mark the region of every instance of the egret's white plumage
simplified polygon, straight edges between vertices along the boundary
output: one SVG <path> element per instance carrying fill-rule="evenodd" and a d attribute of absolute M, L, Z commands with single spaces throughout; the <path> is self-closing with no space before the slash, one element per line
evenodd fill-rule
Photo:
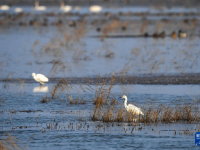
<path fill-rule="evenodd" d="M 39 2 L 37 1 L 36 0 L 34 10 L 39 11 L 45 11 L 46 9 L 46 7 L 44 6 L 39 6 Z"/>
<path fill-rule="evenodd" d="M 19 7 L 17 7 L 17 9 L 16 7 L 14 11 L 17 13 L 23 12 L 23 9 Z"/>
<path fill-rule="evenodd" d="M 129 112 L 133 113 L 137 115 L 144 115 L 140 108 L 137 107 L 131 104 L 128 104 L 127 106 L 127 100 L 128 100 L 126 95 L 122 95 L 124 96 L 120 97 L 125 99 L 124 103 L 125 109 Z"/>
<path fill-rule="evenodd" d="M 102 8 L 103 7 L 96 5 L 91 6 L 89 8 L 90 12 L 92 12 L 96 13 L 101 12 Z"/>
<path fill-rule="evenodd" d="M 64 2 L 61 2 L 61 4 L 60 9 L 65 12 L 67 12 L 71 11 L 72 7 L 73 6 L 65 5 Z"/>
<path fill-rule="evenodd" d="M 38 74 L 32 73 L 32 77 L 36 80 L 35 81 L 42 83 L 40 84 L 45 84 L 43 83 L 48 82 L 48 78 L 45 76 L 41 74 Z"/>
<path fill-rule="evenodd" d="M 186 38 L 187 37 L 187 33 L 182 31 L 183 30 L 179 30 L 178 34 L 180 38 Z"/>
<path fill-rule="evenodd" d="M 11 8 L 7 5 L 1 5 L 0 8 L 0 10 L 6 11 L 10 9 Z"/>

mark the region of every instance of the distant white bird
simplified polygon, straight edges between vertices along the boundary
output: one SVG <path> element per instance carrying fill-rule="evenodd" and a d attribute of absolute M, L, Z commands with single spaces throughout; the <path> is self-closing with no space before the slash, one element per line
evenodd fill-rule
<path fill-rule="evenodd" d="M 39 2 L 37 1 L 36 0 L 34 9 L 37 11 L 45 11 L 46 10 L 46 6 L 39 6 Z"/>
<path fill-rule="evenodd" d="M 16 7 L 14 11 L 17 13 L 23 12 L 23 9 L 19 7 L 17 7 L 17 9 Z"/>
<path fill-rule="evenodd" d="M 119 98 L 124 98 L 125 99 L 124 104 L 125 108 L 128 112 L 133 113 L 137 115 L 144 115 L 140 108 L 137 107 L 131 104 L 128 104 L 127 106 L 127 97 L 128 96 L 124 95 L 121 97 Z"/>
<path fill-rule="evenodd" d="M 6 11 L 10 9 L 11 8 L 7 5 L 1 5 L 0 8 L 0 10 Z"/>
<path fill-rule="evenodd" d="M 46 81 L 47 83 L 49 79 L 45 76 L 41 74 L 38 74 L 32 73 L 32 77 L 36 80 L 34 81 L 40 82 L 40 84 L 44 84 Z"/>
<path fill-rule="evenodd" d="M 182 31 L 183 30 L 179 30 L 178 33 L 179 37 L 182 38 L 186 38 L 187 37 L 187 33 Z"/>
<path fill-rule="evenodd" d="M 96 13 L 101 12 L 102 8 L 103 7 L 96 5 L 91 6 L 89 8 L 90 12 L 92 12 Z"/>
<path fill-rule="evenodd" d="M 68 5 L 65 5 L 64 2 L 61 2 L 61 4 L 60 8 L 62 11 L 67 12 L 71 11 L 72 7 Z"/>

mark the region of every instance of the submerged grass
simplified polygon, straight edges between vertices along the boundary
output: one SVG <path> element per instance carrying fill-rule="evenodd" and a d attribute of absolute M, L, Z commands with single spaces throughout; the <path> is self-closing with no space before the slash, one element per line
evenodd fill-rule
<path fill-rule="evenodd" d="M 73 99 L 72 95 L 69 95 L 70 102 L 68 103 L 71 105 L 84 104 L 87 102 L 85 101 L 80 97 L 77 96 L 76 99 Z"/>
<path fill-rule="evenodd" d="M 40 102 L 42 103 L 46 103 L 50 101 L 50 100 L 46 95 L 44 98 L 43 96 Z"/>

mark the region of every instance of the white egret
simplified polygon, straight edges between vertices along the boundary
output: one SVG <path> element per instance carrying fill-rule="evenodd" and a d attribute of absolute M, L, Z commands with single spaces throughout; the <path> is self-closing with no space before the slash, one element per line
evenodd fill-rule
<path fill-rule="evenodd" d="M 46 81 L 47 83 L 49 79 L 45 76 L 41 74 L 38 74 L 32 73 L 32 77 L 36 80 L 34 81 L 40 82 L 40 84 L 44 84 Z"/>
<path fill-rule="evenodd" d="M 187 33 L 182 31 L 183 30 L 179 30 L 178 33 L 179 37 L 182 38 L 186 38 L 187 37 Z"/>
<path fill-rule="evenodd" d="M 0 8 L 0 10 L 5 11 L 9 10 L 11 8 L 7 5 L 1 5 Z"/>
<path fill-rule="evenodd" d="M 60 8 L 62 11 L 67 12 L 71 11 L 72 7 L 68 5 L 65 5 L 64 2 L 61 2 L 61 4 Z"/>
<path fill-rule="evenodd" d="M 17 7 L 17 9 L 16 7 L 14 11 L 17 13 L 23 12 L 23 9 L 19 7 Z"/>
<path fill-rule="evenodd" d="M 37 1 L 36 0 L 34 9 L 37 11 L 45 11 L 46 10 L 46 6 L 39 6 L 39 2 Z"/>
<path fill-rule="evenodd" d="M 119 98 L 124 98 L 125 99 L 124 103 L 125 109 L 129 112 L 133 113 L 137 115 L 144 115 L 140 108 L 137 107 L 131 104 L 128 104 L 127 106 L 127 97 L 128 96 L 124 95 L 121 97 Z"/>
<path fill-rule="evenodd" d="M 90 12 L 92 12 L 97 13 L 102 11 L 102 7 L 97 5 L 94 5 L 89 7 Z"/>

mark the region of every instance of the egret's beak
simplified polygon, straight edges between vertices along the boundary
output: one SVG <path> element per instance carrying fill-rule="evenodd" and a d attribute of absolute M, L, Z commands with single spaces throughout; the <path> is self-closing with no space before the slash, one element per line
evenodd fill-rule
<path fill-rule="evenodd" d="M 118 97 L 121 99 L 122 99 L 122 97 Z"/>

